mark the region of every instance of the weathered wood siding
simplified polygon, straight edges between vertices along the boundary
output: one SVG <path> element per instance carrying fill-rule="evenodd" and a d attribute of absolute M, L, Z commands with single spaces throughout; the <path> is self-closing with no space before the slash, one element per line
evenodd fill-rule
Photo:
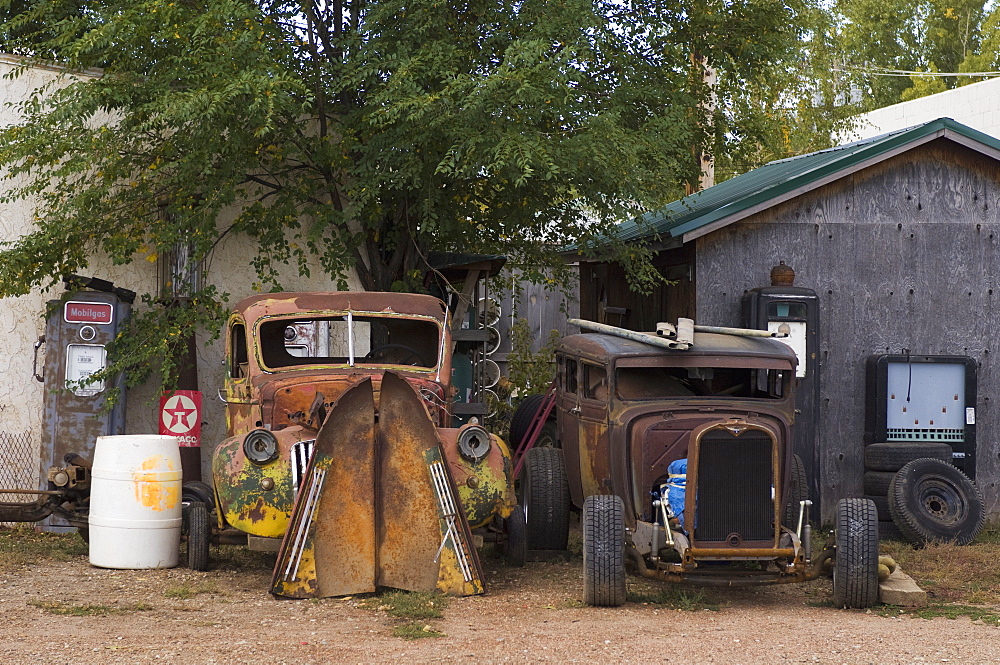
<path fill-rule="evenodd" d="M 511 350 L 511 340 L 510 331 L 515 319 L 522 318 L 528 321 L 533 342 L 531 351 L 537 352 L 548 340 L 551 330 L 557 330 L 562 335 L 577 333 L 578 329 L 566 323 L 567 318 L 579 318 L 579 301 L 571 295 L 579 291 L 575 286 L 568 289 L 569 296 L 561 290 L 550 285 L 521 282 L 516 274 L 512 276 L 507 273 L 502 288 L 490 292 L 490 296 L 500 304 L 501 316 L 496 326 L 500 334 L 501 343 L 496 353 L 492 357 L 504 371 L 507 356 Z"/>
<path fill-rule="evenodd" d="M 769 269 L 781 259 L 797 271 L 796 285 L 816 290 L 821 300 L 819 445 L 824 518 L 831 519 L 837 498 L 862 495 L 865 396 L 864 365 L 867 356 L 910 349 L 913 354 L 954 354 L 971 356 L 978 362 L 977 481 L 985 499 L 988 516 L 1000 512 L 998 441 L 1000 417 L 994 404 L 1000 371 L 991 358 L 1000 351 L 1000 165 L 964 148 L 936 141 L 697 239 L 697 321 L 719 325 L 740 325 L 740 300 L 747 289 L 768 285 Z"/>

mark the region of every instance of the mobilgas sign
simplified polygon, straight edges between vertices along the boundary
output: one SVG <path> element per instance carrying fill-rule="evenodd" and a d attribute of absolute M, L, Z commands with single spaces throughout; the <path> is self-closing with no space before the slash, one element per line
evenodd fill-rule
<path fill-rule="evenodd" d="M 112 324 L 113 320 L 113 306 L 108 303 L 73 301 L 67 301 L 64 307 L 64 320 L 68 323 L 88 323 L 102 325 Z"/>

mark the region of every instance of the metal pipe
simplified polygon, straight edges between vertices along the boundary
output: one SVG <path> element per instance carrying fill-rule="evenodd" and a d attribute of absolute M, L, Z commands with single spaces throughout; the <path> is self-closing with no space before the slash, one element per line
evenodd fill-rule
<path fill-rule="evenodd" d="M 748 337 L 783 338 L 789 337 L 788 333 L 781 333 L 764 330 L 699 325 L 694 325 L 694 330 L 697 332 L 714 333 Z"/>
<path fill-rule="evenodd" d="M 798 536 L 801 541 L 802 537 L 802 533 L 804 518 L 806 511 L 807 506 L 812 506 L 812 501 L 807 499 L 800 501 L 800 513 L 797 526 L 796 532 L 797 538 Z"/>
<path fill-rule="evenodd" d="M 678 350 L 686 350 L 688 345 L 658 336 L 654 333 L 642 333 L 600 323 L 578 319 L 568 319 L 567 323 L 575 325 L 584 330 L 612 335 L 663 348 Z"/>

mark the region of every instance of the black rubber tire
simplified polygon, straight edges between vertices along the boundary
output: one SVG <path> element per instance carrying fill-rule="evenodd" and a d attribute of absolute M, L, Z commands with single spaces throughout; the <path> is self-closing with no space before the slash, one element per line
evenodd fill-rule
<path fill-rule="evenodd" d="M 508 565 L 514 567 L 523 567 L 527 559 L 527 532 L 525 516 L 522 506 L 516 505 L 510 515 L 504 522 L 504 558 Z"/>
<path fill-rule="evenodd" d="M 919 459 L 906 464 L 894 477 L 888 493 L 888 505 L 893 520 L 907 541 L 918 546 L 930 542 L 952 542 L 959 545 L 966 545 L 974 539 L 982 528 L 985 520 L 984 505 L 977 487 L 963 472 L 951 465 L 936 459 Z"/>
<path fill-rule="evenodd" d="M 865 468 L 870 471 L 897 471 L 909 462 L 917 459 L 928 458 L 939 459 L 946 462 L 951 462 L 953 453 L 951 446 L 947 443 L 926 441 L 927 442 L 901 442 L 875 443 L 866 447 L 864 452 Z"/>
<path fill-rule="evenodd" d="M 214 501 L 214 491 L 209 485 L 201 481 L 187 481 L 183 483 L 182 492 L 182 500 L 190 502 L 201 502 L 205 504 L 206 508 L 209 512 L 213 511 L 215 506 Z"/>
<path fill-rule="evenodd" d="M 526 455 L 524 477 L 522 483 L 522 500 L 527 528 L 527 546 L 529 550 L 567 550 L 569 524 L 570 502 L 566 470 L 562 451 L 556 448 L 532 448 Z"/>
<path fill-rule="evenodd" d="M 891 515 L 889 511 L 887 496 L 867 495 L 862 498 L 870 500 L 875 504 L 877 514 L 880 522 L 891 522 Z"/>
<path fill-rule="evenodd" d="M 878 595 L 878 521 L 874 503 L 865 499 L 851 498 L 840 500 L 837 505 L 835 528 L 836 557 L 834 564 L 833 589 L 833 602 L 835 606 L 849 608 L 866 608 L 876 604 Z"/>
<path fill-rule="evenodd" d="M 514 449 L 518 448 L 529 433 L 533 419 L 545 399 L 545 395 L 532 395 L 525 398 L 518 406 L 511 419 L 510 431 L 511 447 Z M 543 424 L 542 429 L 535 443 L 535 447 L 559 447 L 556 435 L 556 424 L 553 411 L 548 420 Z"/>
<path fill-rule="evenodd" d="M 880 542 L 886 541 L 907 542 L 906 540 L 893 521 L 880 520 L 878 523 L 879 538 Z"/>
<path fill-rule="evenodd" d="M 531 423 L 539 407 L 544 400 L 545 395 L 539 394 L 537 395 L 530 395 L 521 400 L 514 412 L 511 418 L 509 433 L 512 448 L 516 448 L 527 433 Z"/>
<path fill-rule="evenodd" d="M 209 566 L 209 547 L 211 536 L 211 526 L 209 520 L 209 513 L 204 503 L 200 502 L 191 502 L 185 507 L 187 530 L 187 565 L 189 569 L 197 571 L 206 571 Z"/>
<path fill-rule="evenodd" d="M 863 481 L 864 494 L 872 496 L 887 496 L 890 484 L 896 473 L 895 471 L 865 471 Z"/>
<path fill-rule="evenodd" d="M 582 523 L 583 536 L 584 602 L 589 605 L 610 607 L 622 605 L 626 599 L 626 576 L 624 554 L 625 544 L 624 505 L 620 497 L 609 495 L 592 495 L 584 501 Z"/>
<path fill-rule="evenodd" d="M 809 499 L 808 480 L 803 462 L 798 455 L 793 455 L 791 469 L 791 481 L 788 498 L 785 504 L 784 518 L 786 527 L 795 530 L 798 524 L 800 512 L 801 501 Z M 806 510 L 806 520 L 808 521 L 809 510 Z"/>

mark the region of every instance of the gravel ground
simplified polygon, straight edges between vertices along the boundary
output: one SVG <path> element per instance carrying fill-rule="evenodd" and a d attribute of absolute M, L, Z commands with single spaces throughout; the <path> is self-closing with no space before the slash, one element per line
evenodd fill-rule
<path fill-rule="evenodd" d="M 184 569 L 133 571 L 106 570 L 90 566 L 85 555 L 63 562 L 47 562 L 0 574 L 0 663 L 248 663 L 337 663 L 478 661 L 483 662 L 681 663 L 1000 663 L 1000 628 L 975 623 L 965 618 L 926 620 L 885 611 L 845 611 L 829 607 L 830 581 L 708 592 L 697 610 L 686 611 L 632 601 L 612 610 L 581 606 L 580 560 L 529 563 L 524 569 L 506 568 L 498 559 L 484 556 L 489 595 L 451 600 L 442 618 L 422 621 L 445 636 L 411 641 L 392 636 L 393 627 L 404 622 L 365 607 L 364 599 L 278 600 L 269 595 L 270 560 L 263 556 L 241 563 L 239 572 L 224 561 L 203 574 Z M 52 610 L 91 605 L 96 613 L 111 608 L 122 613 L 77 616 L 57 614 Z M 663 588 L 630 577 L 630 590 L 653 591 Z"/>

